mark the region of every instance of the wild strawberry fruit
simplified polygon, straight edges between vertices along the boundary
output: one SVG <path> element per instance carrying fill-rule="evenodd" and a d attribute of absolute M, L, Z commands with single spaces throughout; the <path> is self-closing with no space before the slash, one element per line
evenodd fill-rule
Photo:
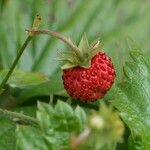
<path fill-rule="evenodd" d="M 77 46 L 69 39 L 57 32 L 48 30 L 39 30 L 33 29 L 35 30 L 26 30 L 30 33 L 35 34 L 33 35 L 40 34 L 45 34 L 53 36 L 61 40 L 67 44 L 71 49 L 70 51 L 66 51 L 62 53 L 61 54 L 60 60 L 66 61 L 66 63 L 62 66 L 63 74 L 62 76 L 64 87 L 69 95 L 74 98 L 86 102 L 95 101 L 98 99 L 102 98 L 111 87 L 114 81 L 115 77 L 115 71 L 111 60 L 104 52 L 100 51 L 99 40 L 94 43 L 90 45 L 86 36 L 86 35 L 83 36 L 80 42 L 79 46 Z"/>
<path fill-rule="evenodd" d="M 66 61 L 66 63 L 63 67 L 62 65 L 63 73 L 62 77 L 63 81 L 64 87 L 69 95 L 73 98 L 86 102 L 96 101 L 98 99 L 102 98 L 111 87 L 114 81 L 115 77 L 115 72 L 111 59 L 102 51 L 100 51 L 99 45 L 99 41 L 94 44 L 90 45 L 89 44 L 87 39 L 85 35 L 84 35 L 78 47 L 74 46 L 75 47 L 73 50 L 62 53 L 62 59 Z"/>
<path fill-rule="evenodd" d="M 114 81 L 115 77 L 115 73 L 113 65 L 109 57 L 103 52 L 100 52 L 92 58 L 91 65 L 89 68 L 77 67 L 66 69 L 63 70 L 63 74 L 62 79 L 63 77 L 63 83 L 66 90 L 70 96 L 76 99 L 80 99 L 80 100 L 89 102 L 90 101 L 94 101 L 100 98 L 102 98 L 111 87 Z"/>

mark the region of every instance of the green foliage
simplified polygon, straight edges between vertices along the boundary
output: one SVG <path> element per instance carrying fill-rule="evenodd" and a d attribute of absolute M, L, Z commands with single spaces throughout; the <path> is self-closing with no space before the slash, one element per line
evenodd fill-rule
<path fill-rule="evenodd" d="M 38 73 L 25 72 L 23 71 L 15 70 L 12 74 L 8 82 L 9 88 L 8 86 L 5 90 L 3 89 L 2 93 L 0 97 L 1 97 L 0 103 L 0 107 L 10 107 L 7 105 L 11 105 L 11 103 L 10 96 L 15 106 L 16 105 L 23 103 L 26 99 L 27 100 L 26 98 L 30 98 L 36 95 L 38 95 L 40 94 L 40 92 L 37 94 L 37 90 L 40 90 L 38 89 L 35 90 L 36 86 L 37 88 L 40 84 L 41 85 L 49 83 L 49 80 L 45 75 Z M 1 70 L 0 73 L 0 82 L 2 82 L 2 81 L 6 75 L 8 71 L 6 70 Z M 22 99 L 20 101 L 20 97 L 23 95 L 24 95 Z M 47 88 L 47 93 L 50 92 Z M 25 94 L 29 93 L 30 91 L 30 96 L 29 94 L 27 95 Z M 16 93 L 20 92 L 19 93 L 19 94 Z M 33 88 L 34 87 L 34 90 Z"/>
<path fill-rule="evenodd" d="M 27 35 L 24 30 L 31 27 L 34 17 L 38 14 L 43 15 L 43 22 L 40 28 L 44 29 L 46 28 L 60 32 L 69 37 L 78 44 L 85 31 L 90 42 L 100 36 L 100 43 L 103 47 L 104 51 L 111 57 L 115 66 L 117 75 L 116 84 L 113 90 L 106 95 L 105 99 L 111 99 L 113 104 L 118 110 L 123 120 L 127 125 L 131 133 L 128 139 L 128 146 L 130 150 L 149 150 L 150 132 L 150 100 L 150 62 L 148 58 L 149 54 L 149 47 L 150 5 L 149 1 L 133 0 L 113 0 L 109 1 L 97 0 L 28 0 L 21 1 L 17 0 L 0 0 L 0 77 L 1 82 L 25 39 Z M 31 116 L 35 116 L 35 112 L 37 111 L 38 128 L 22 122 L 16 121 L 16 118 L 13 119 L 0 113 L 0 150 L 14 150 L 16 141 L 16 149 L 22 150 L 27 149 L 69 149 L 71 133 L 78 134 L 82 132 L 85 125 L 87 125 L 85 116 L 89 116 L 89 109 L 92 104 L 83 104 L 86 109 L 86 115 L 82 108 L 78 107 L 74 110 L 66 103 L 59 101 L 54 108 L 52 105 L 57 101 L 58 97 L 64 100 L 67 96 L 62 85 L 60 66 L 61 62 L 57 61 L 58 53 L 62 50 L 68 49 L 63 43 L 51 37 L 45 36 L 40 36 L 34 38 L 23 54 L 18 64 L 5 89 L 0 89 L 0 108 L 8 108 L 24 114 Z M 147 57 L 142 54 L 138 51 L 132 51 L 131 56 L 132 60 L 124 65 L 124 63 L 128 57 L 128 50 L 132 49 L 130 41 L 130 37 L 134 39 L 143 50 Z M 99 136 L 92 136 L 87 145 L 86 149 L 93 149 L 95 143 L 99 143 Z M 49 101 L 45 96 L 50 96 L 54 97 L 54 101 L 50 105 L 43 103 L 38 103 L 38 111 L 34 101 L 40 100 Z M 127 144 L 127 139 L 124 138 L 123 144 Z M 116 149 L 116 143 L 114 143 L 114 149 Z M 125 77 L 123 75 L 123 65 Z M 73 100 L 72 104 L 77 104 Z M 99 107 L 99 103 L 94 104 Z M 15 126 L 17 126 L 15 136 Z M 133 46 L 136 48 L 137 44 Z"/>
<path fill-rule="evenodd" d="M 122 67 L 127 56 L 127 42 L 126 37 L 131 36 L 148 54 L 149 50 L 149 30 L 150 20 L 149 7 L 150 9 L 149 1 L 133 0 L 122 0 L 121 2 L 117 0 L 108 1 L 98 0 L 91 0 L 93 1 L 85 0 L 74 0 L 69 3 L 67 0 L 52 0 L 54 1 L 33 0 L 29 1 L 29 0 L 20 1 L 16 0 L 10 1 L 5 0 L 3 10 L 0 16 L 1 20 L 0 25 L 0 34 L 1 32 L 0 41 L 0 65 L 3 68 L 9 67 L 13 59 L 16 54 L 18 49 L 24 40 L 26 35 L 24 29 L 30 27 L 34 17 L 38 14 L 41 14 L 43 17 L 43 22 L 40 28 L 48 28 L 62 33 L 71 38 L 78 43 L 85 31 L 87 35 L 90 42 L 96 39 L 94 38 L 100 37 L 101 41 L 104 45 L 104 50 L 111 56 L 116 67 L 118 76 L 118 80 L 122 79 Z M 29 71 L 38 71 L 43 72 L 50 76 L 57 72 L 59 68 L 59 62 L 54 59 L 57 58 L 58 50 L 66 50 L 65 45 L 61 42 L 53 38 L 41 36 L 34 39 L 25 52 L 22 57 L 19 64 L 17 68 Z"/>
<path fill-rule="evenodd" d="M 123 77 L 122 76 L 122 67 L 127 56 L 126 50 L 128 50 L 126 37 L 130 36 L 139 43 L 140 47 L 142 47 L 148 54 L 149 47 L 148 28 L 150 23 L 149 18 L 149 10 L 150 6 L 148 1 L 142 2 L 139 0 L 125 0 L 121 1 L 114 0 L 110 1 L 96 0 L 91 1 L 87 0 L 77 0 L 69 2 L 66 0 L 52 0 L 54 1 L 33 0 L 29 1 L 29 0 L 20 1 L 16 0 L 13 1 L 1 0 L 1 3 L 3 7 L 2 13 L 0 15 L 1 22 L 0 23 L 0 68 L 8 68 L 11 64 L 16 54 L 18 49 L 23 42 L 26 36 L 24 29 L 30 27 L 33 21 L 33 19 L 37 14 L 41 14 L 43 17 L 43 22 L 40 28 L 48 28 L 62 33 L 71 38 L 78 43 L 85 31 L 90 42 L 96 39 L 99 35 L 102 40 L 100 44 L 104 43 L 104 49 L 111 57 L 115 65 L 117 72 L 117 81 L 121 81 Z M 65 45 L 61 42 L 53 38 L 44 36 L 34 38 L 33 42 L 27 48 L 20 61 L 17 67 L 24 70 L 29 71 L 39 71 L 43 73 L 53 77 L 60 67 L 60 62 L 55 60 L 58 56 L 58 51 L 62 50 L 66 50 Z M 59 88 L 61 92 L 64 88 L 58 84 L 58 88 Z M 21 100 L 25 95 L 27 96 L 29 94 L 26 94 L 21 97 Z"/>
<path fill-rule="evenodd" d="M 72 45 L 74 46 L 71 50 L 60 53 L 60 60 L 64 61 L 65 62 L 63 66 L 62 65 L 61 69 L 66 69 L 79 66 L 86 68 L 89 68 L 91 64 L 91 60 L 96 54 L 100 52 L 100 45 L 99 47 L 100 41 L 98 40 L 94 41 L 90 46 L 89 43 L 89 42 L 87 37 L 85 33 L 82 37 L 78 46 L 74 44 Z M 70 41 L 72 40 L 68 40 L 72 43 L 74 43 Z"/>
<path fill-rule="evenodd" d="M 11 150 L 15 148 L 15 137 L 14 139 L 15 135 L 15 123 L 11 121 L 11 120 L 0 114 L 0 150 Z"/>
<path fill-rule="evenodd" d="M 48 150 L 48 147 L 42 136 L 41 132 L 37 129 L 33 127 L 22 126 L 20 127 L 18 126 L 16 130 L 17 138 L 16 145 L 16 149 L 18 150 L 22 150 L 35 149 L 39 150 L 43 149 L 44 150 Z"/>
<path fill-rule="evenodd" d="M 2 92 L 3 94 L 1 96 L 0 107 L 11 107 L 9 106 L 10 100 L 10 96 L 13 100 L 13 106 L 15 106 L 23 103 L 33 97 L 37 96 L 55 94 L 62 95 L 66 95 L 66 94 L 63 89 L 62 82 L 60 78 L 60 75 L 56 74 L 55 76 L 50 79 L 43 74 L 42 73 L 26 72 L 18 70 L 15 70 L 11 76 L 7 84 L 9 85 L 9 88 L 3 89 L 2 88 Z M 7 72 L 7 70 L 1 70 L 0 75 L 0 82 L 2 82 L 2 80 L 5 76 Z"/>
<path fill-rule="evenodd" d="M 124 67 L 124 72 L 126 77 L 126 81 L 119 84 L 115 87 L 112 94 L 114 99 L 112 102 L 114 106 L 118 109 L 122 118 L 131 130 L 131 135 L 129 139 L 129 149 L 134 150 L 132 149 L 148 150 L 150 147 L 150 142 L 149 144 L 150 138 L 150 123 L 149 125 L 150 119 L 150 89 L 150 60 L 146 57 L 139 51 L 131 51 L 130 55 L 132 59 L 132 61 L 126 63 Z"/>
<path fill-rule="evenodd" d="M 100 105 L 99 111 L 94 112 L 90 115 L 89 120 L 88 126 L 91 128 L 91 133 L 89 137 L 85 140 L 84 144 L 82 144 L 76 149 L 85 150 L 83 149 L 101 150 L 116 150 L 117 143 L 123 141 L 122 136 L 124 133 L 124 125 L 120 118 L 118 113 L 117 113 L 110 104 L 109 108 L 104 102 L 101 102 Z"/>
<path fill-rule="evenodd" d="M 25 72 L 20 70 L 15 70 L 12 74 L 10 78 L 9 79 L 8 84 L 11 86 L 20 87 L 24 86 L 28 86 L 40 84 L 44 82 L 45 82 L 49 81 L 48 76 L 47 78 L 44 74 L 40 73 Z M 2 82 L 2 81 L 6 75 L 8 71 L 9 70 L 1 70 L 0 73 L 0 82 Z"/>
<path fill-rule="evenodd" d="M 83 130 L 86 122 L 86 116 L 84 112 L 79 106 L 74 110 L 67 104 L 63 102 L 59 101 L 55 107 L 53 109 L 50 105 L 43 103 L 38 103 L 37 119 L 39 127 L 39 128 L 30 127 L 24 126 L 18 126 L 16 130 L 16 134 L 17 140 L 16 148 L 19 149 L 25 150 L 30 149 L 39 149 L 47 150 L 51 149 L 53 150 L 60 149 L 64 150 L 65 149 L 69 149 L 70 143 L 71 134 L 76 133 L 77 133 L 82 130 Z"/>

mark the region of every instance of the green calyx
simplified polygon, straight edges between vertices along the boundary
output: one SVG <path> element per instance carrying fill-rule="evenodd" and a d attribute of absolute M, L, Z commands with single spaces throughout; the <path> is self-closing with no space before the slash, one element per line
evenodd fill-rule
<path fill-rule="evenodd" d="M 91 61 L 92 57 L 96 55 L 100 50 L 100 44 L 99 40 L 97 40 L 91 44 L 90 45 L 86 36 L 86 34 L 84 34 L 78 46 L 75 45 L 76 49 L 72 49 L 69 51 L 62 52 L 60 55 L 60 60 L 64 61 L 66 63 L 60 68 L 62 69 L 66 69 L 78 66 L 86 68 L 89 68 L 91 64 Z"/>

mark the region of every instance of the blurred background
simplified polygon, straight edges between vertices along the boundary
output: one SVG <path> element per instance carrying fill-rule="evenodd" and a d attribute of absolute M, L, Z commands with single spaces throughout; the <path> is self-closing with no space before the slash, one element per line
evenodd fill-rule
<path fill-rule="evenodd" d="M 129 51 L 136 48 L 141 49 L 148 57 L 150 53 L 150 46 L 149 42 L 150 36 L 150 0 L 0 0 L 0 69 L 9 69 L 19 49 L 24 42 L 27 36 L 25 29 L 30 28 L 35 17 L 38 14 L 42 16 L 42 22 L 41 29 L 47 29 L 59 32 L 75 41 L 78 44 L 83 34 L 86 33 L 90 42 L 98 38 L 99 38 L 103 49 L 112 59 L 115 67 L 117 76 L 116 83 L 124 80 L 123 71 L 124 62 L 129 59 Z M 52 95 L 56 101 L 58 98 L 64 101 L 66 94 L 60 80 L 61 74 L 60 65 L 62 64 L 57 60 L 59 51 L 66 50 L 69 48 L 62 42 L 49 36 L 41 35 L 35 37 L 28 46 L 22 56 L 17 66 L 17 69 L 30 72 L 36 72 L 36 74 L 20 72 L 16 72 L 11 78 L 13 84 L 6 89 L 4 93 L 0 95 L 0 108 L 8 108 L 10 109 L 16 107 L 15 110 L 19 112 L 23 112 L 31 116 L 35 116 L 37 99 L 38 100 L 49 102 Z M 128 129 L 126 129 L 125 136 L 125 141 L 120 149 L 127 149 L 127 140 L 129 133 Z M 81 104 L 89 108 L 95 108 L 95 106 L 99 106 L 98 102 L 92 106 L 89 104 Z M 3 75 L 1 70 L 0 75 L 0 82 L 5 75 L 6 71 Z M 44 75 L 43 74 L 51 78 L 50 82 Z M 37 72 L 42 73 L 40 76 Z M 44 94 L 44 97 L 40 96 Z"/>
<path fill-rule="evenodd" d="M 42 23 L 41 28 L 57 31 L 69 37 L 77 43 L 85 31 L 88 36 L 90 42 L 98 38 L 100 38 L 101 43 L 105 52 L 111 57 L 117 70 L 117 82 L 123 79 L 122 72 L 122 67 L 126 59 L 128 59 L 128 55 L 131 48 L 140 47 L 146 54 L 150 54 L 149 48 L 150 48 L 149 42 L 150 34 L 150 1 L 148 0 L 75 0 L 4 0 L 0 0 L 0 68 L 9 68 L 19 48 L 24 41 L 27 35 L 25 31 L 26 28 L 30 28 L 34 17 L 38 14 L 42 15 L 43 20 Z M 49 76 L 53 76 L 59 69 L 60 65 L 58 61 L 56 60 L 59 50 L 67 49 L 66 45 L 60 41 L 50 37 L 51 36 L 37 36 L 27 48 L 20 61 L 17 67 L 22 70 L 29 71 L 34 71 L 41 72 Z"/>

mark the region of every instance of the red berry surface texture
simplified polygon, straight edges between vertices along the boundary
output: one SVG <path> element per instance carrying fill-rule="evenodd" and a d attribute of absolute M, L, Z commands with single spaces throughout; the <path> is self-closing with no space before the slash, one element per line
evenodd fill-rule
<path fill-rule="evenodd" d="M 111 87 L 114 81 L 115 77 L 115 72 L 111 59 L 103 52 L 99 52 L 98 54 L 93 57 L 91 61 L 91 65 L 89 68 L 77 67 L 66 69 L 63 70 L 63 81 L 64 87 L 69 95 L 74 98 L 83 101 L 88 102 L 92 101 L 96 101 L 98 99 L 102 98 Z"/>
<path fill-rule="evenodd" d="M 95 101 L 103 97 L 106 93 L 112 86 L 114 82 L 115 76 L 115 70 L 112 62 L 110 58 L 102 51 L 100 51 L 99 41 L 95 42 L 90 45 L 88 41 L 86 36 L 84 35 L 81 40 L 78 47 L 75 44 L 76 49 L 71 50 L 63 53 L 63 58 L 61 59 L 66 60 L 66 63 L 62 66 L 63 73 L 62 78 L 64 86 L 67 92 L 72 98 L 80 100 L 86 102 L 90 102 Z"/>

